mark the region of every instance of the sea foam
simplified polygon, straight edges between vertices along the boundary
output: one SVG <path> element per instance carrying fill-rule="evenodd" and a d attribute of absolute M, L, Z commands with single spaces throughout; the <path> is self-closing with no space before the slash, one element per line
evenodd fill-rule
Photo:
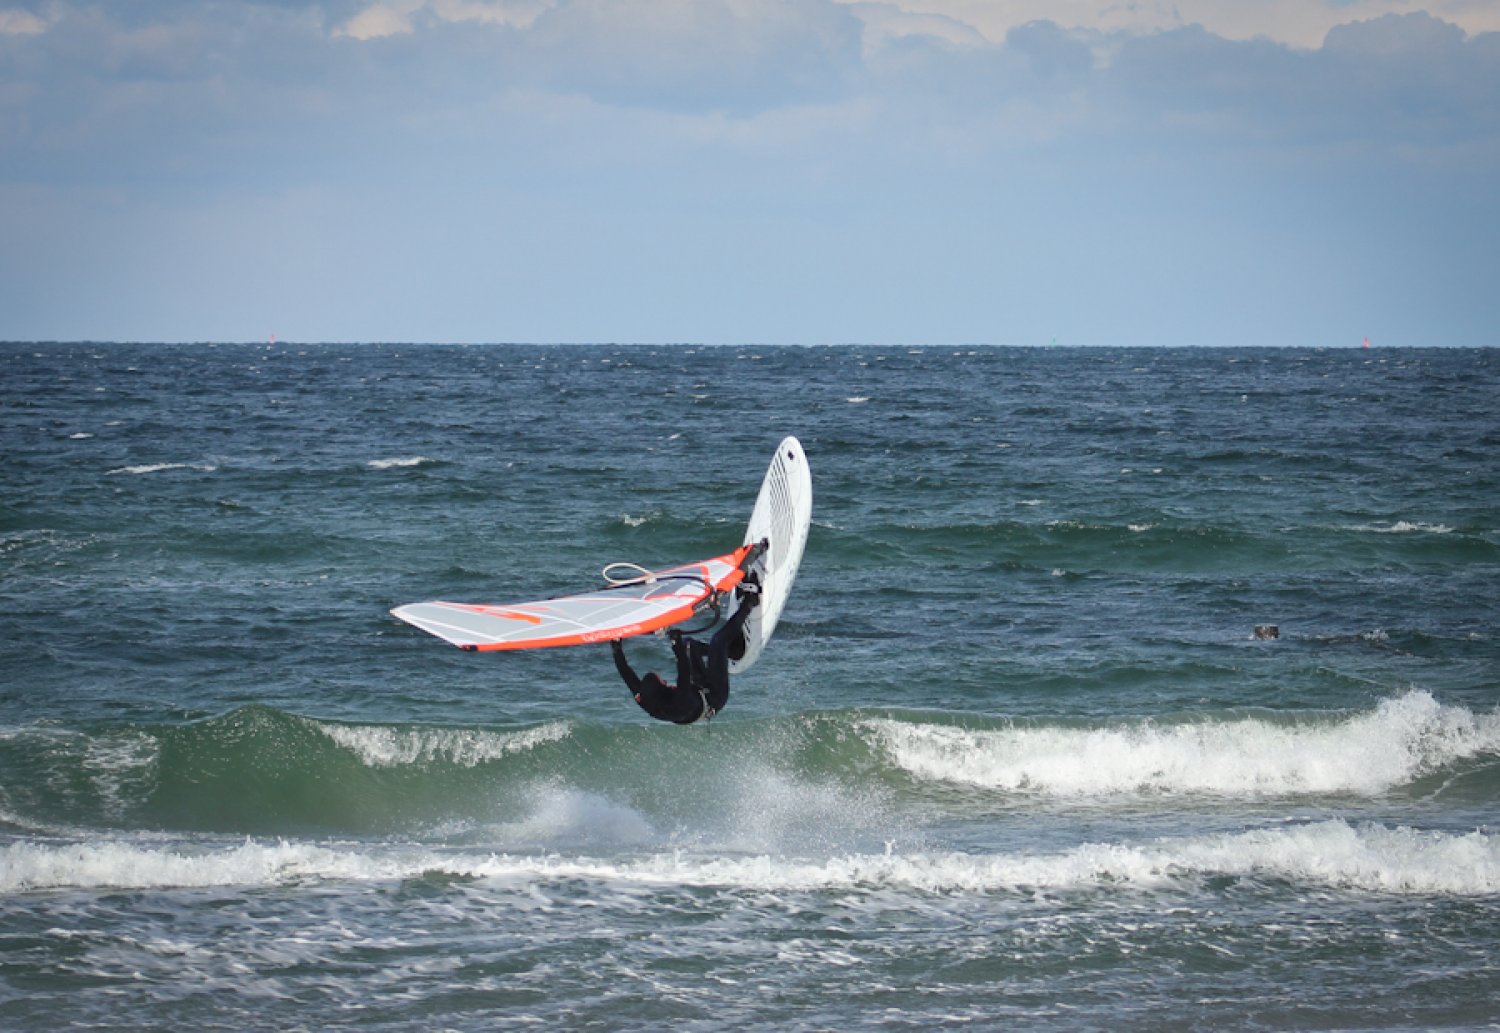
<path fill-rule="evenodd" d="M 1454 529 L 1447 525 L 1422 522 L 1416 522 L 1401 520 L 1388 525 L 1357 525 L 1350 528 L 1352 531 L 1382 534 L 1435 534 L 1442 535 L 1454 533 Z"/>
<path fill-rule="evenodd" d="M 1377 794 L 1432 773 L 1453 762 L 1482 753 L 1500 751 L 1500 713 L 1477 715 L 1462 707 L 1441 705 L 1426 691 L 1413 691 L 1381 703 L 1372 712 L 1295 722 L 1259 717 L 1217 718 L 1167 724 L 1147 721 L 1091 728 L 1027 725 L 985 731 L 875 717 L 864 722 L 866 731 L 900 769 L 917 778 L 1009 792 L 1033 793 L 1058 798 L 1103 796 L 1126 793 L 1199 793 L 1252 797 L 1322 793 Z"/>
<path fill-rule="evenodd" d="M 107 475 L 142 475 L 177 470 L 190 470 L 198 472 L 213 472 L 218 469 L 215 464 L 201 463 L 173 463 L 146 464 L 121 467 L 107 471 Z"/>
<path fill-rule="evenodd" d="M 439 760 L 465 767 L 472 767 L 568 737 L 572 733 L 569 722 L 558 721 L 515 732 L 468 729 L 428 728 L 403 728 L 311 722 L 319 731 L 340 746 L 353 752 L 369 767 L 384 768 L 426 764 Z"/>
<path fill-rule="evenodd" d="M 756 892 L 833 892 L 896 890 L 939 895 L 1047 891 L 1191 889 L 1203 880 L 1231 877 L 1369 893 L 1464 896 L 1500 893 L 1500 837 L 1487 832 L 1448 833 L 1335 820 L 1212 836 L 1164 838 L 1136 844 L 1090 843 L 1051 853 L 885 852 L 802 858 L 775 855 L 723 856 L 673 850 L 619 859 L 583 856 L 498 854 L 471 850 L 447 851 L 411 845 L 327 845 L 297 842 L 164 845 L 110 840 L 63 844 L 28 842 L 0 846 L 0 894 L 62 889 L 175 889 L 276 886 L 309 881 L 388 882 L 435 874 L 533 884 L 585 880 L 606 885 L 707 888 Z"/>
<path fill-rule="evenodd" d="M 382 470 L 413 467 L 434 463 L 438 460 L 423 456 L 414 456 L 410 457 L 395 457 L 371 460 L 364 465 L 375 470 Z"/>
<path fill-rule="evenodd" d="M 0 892 L 8 893 L 61 888 L 88 888 L 151 889 L 278 885 L 309 878 L 342 879 L 399 878 L 411 863 L 366 852 L 343 851 L 315 845 L 284 842 L 269 844 L 246 842 L 227 847 L 159 846 L 134 842 L 105 840 L 60 845 L 27 841 L 0 847 Z"/>

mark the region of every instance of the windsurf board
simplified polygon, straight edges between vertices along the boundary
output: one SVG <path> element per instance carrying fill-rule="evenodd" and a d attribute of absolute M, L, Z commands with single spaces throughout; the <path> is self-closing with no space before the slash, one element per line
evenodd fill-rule
<path fill-rule="evenodd" d="M 745 624 L 743 650 L 731 649 L 730 672 L 739 673 L 749 669 L 759 658 L 779 622 L 803 556 L 810 526 L 812 503 L 812 483 L 807 459 L 798 439 L 790 435 L 780 443 L 766 473 L 745 534 L 745 545 L 766 541 L 767 549 L 746 573 L 760 580 L 762 602 L 751 613 Z M 736 586 L 735 603 L 737 608 L 743 592 Z"/>

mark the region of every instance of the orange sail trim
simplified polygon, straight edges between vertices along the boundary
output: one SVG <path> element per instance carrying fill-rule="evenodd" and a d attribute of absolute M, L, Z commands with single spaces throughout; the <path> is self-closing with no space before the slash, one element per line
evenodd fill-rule
<path fill-rule="evenodd" d="M 729 553 L 698 562 L 651 572 L 638 580 L 577 594 L 524 603 L 493 605 L 433 601 L 397 607 L 391 611 L 396 617 L 468 651 L 495 651 L 559 647 L 595 643 L 650 633 L 692 619 L 713 604 L 717 595 L 732 589 L 745 577 L 740 566 L 752 547 L 747 545 Z"/>
<path fill-rule="evenodd" d="M 533 624 L 541 623 L 542 618 L 532 614 L 522 613 L 512 610 L 489 606 L 461 604 L 450 604 L 456 607 L 505 619 L 521 620 Z"/>

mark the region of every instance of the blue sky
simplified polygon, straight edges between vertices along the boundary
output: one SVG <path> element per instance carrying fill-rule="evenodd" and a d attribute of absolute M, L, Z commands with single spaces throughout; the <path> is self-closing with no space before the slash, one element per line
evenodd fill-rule
<path fill-rule="evenodd" d="M 270 0 L 0 0 L 0 339 L 609 342 L 1173 345 L 1497 345 L 1500 334 L 1500 0 L 1185 0 L 1120 4 L 1114 0 L 339 0 L 318 4 Z"/>

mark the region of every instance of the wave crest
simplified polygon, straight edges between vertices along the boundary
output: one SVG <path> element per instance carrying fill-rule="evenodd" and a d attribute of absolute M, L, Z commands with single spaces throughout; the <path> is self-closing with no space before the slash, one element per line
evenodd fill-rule
<path fill-rule="evenodd" d="M 527 883 L 585 880 L 609 885 L 679 886 L 757 892 L 866 892 L 895 889 L 931 894 L 981 894 L 1036 891 L 1077 892 L 1101 888 L 1141 890 L 1180 889 L 1227 877 L 1384 894 L 1469 896 L 1500 893 L 1500 837 L 1480 831 L 1460 834 L 1331 821 L 1213 836 L 1160 839 L 1142 844 L 1089 843 L 1056 853 L 865 853 L 816 858 L 687 855 L 677 850 L 624 859 L 441 850 L 405 845 L 328 846 L 303 842 L 208 844 L 161 844 L 111 840 L 63 844 L 26 842 L 0 846 L 0 894 L 62 889 L 171 889 L 222 886 L 278 886 L 313 880 L 347 882 L 403 880 L 436 874 Z"/>
<path fill-rule="evenodd" d="M 867 719 L 867 731 L 900 770 L 919 779 L 1055 797 L 1095 797 L 1126 793 L 1201 793 L 1240 796 L 1270 796 L 1333 793 L 1375 795 L 1477 754 L 1500 751 L 1500 714 L 1476 715 L 1465 708 L 1441 705 L 1426 691 L 1414 691 L 1380 703 L 1374 711 L 1340 718 L 1292 722 L 1262 716 L 1162 724 L 1151 721 L 1095 728 L 1021 726 L 992 730 L 909 723 L 887 718 Z"/>
<path fill-rule="evenodd" d="M 367 461 L 365 465 L 369 468 L 375 470 L 383 470 L 415 467 L 437 463 L 438 460 L 423 456 L 412 456 L 408 457 L 394 457 L 371 460 Z"/>
<path fill-rule="evenodd" d="M 367 767 L 386 768 L 445 762 L 461 767 L 470 768 L 542 745 L 566 738 L 571 734 L 571 724 L 558 721 L 519 731 L 505 732 L 458 728 L 434 728 L 314 723 L 318 730 L 336 744 L 356 754 Z"/>
<path fill-rule="evenodd" d="M 163 463 L 136 465 L 117 468 L 107 471 L 107 475 L 140 475 L 179 470 L 188 470 L 205 473 L 214 472 L 218 469 L 217 464 L 168 462 Z"/>

